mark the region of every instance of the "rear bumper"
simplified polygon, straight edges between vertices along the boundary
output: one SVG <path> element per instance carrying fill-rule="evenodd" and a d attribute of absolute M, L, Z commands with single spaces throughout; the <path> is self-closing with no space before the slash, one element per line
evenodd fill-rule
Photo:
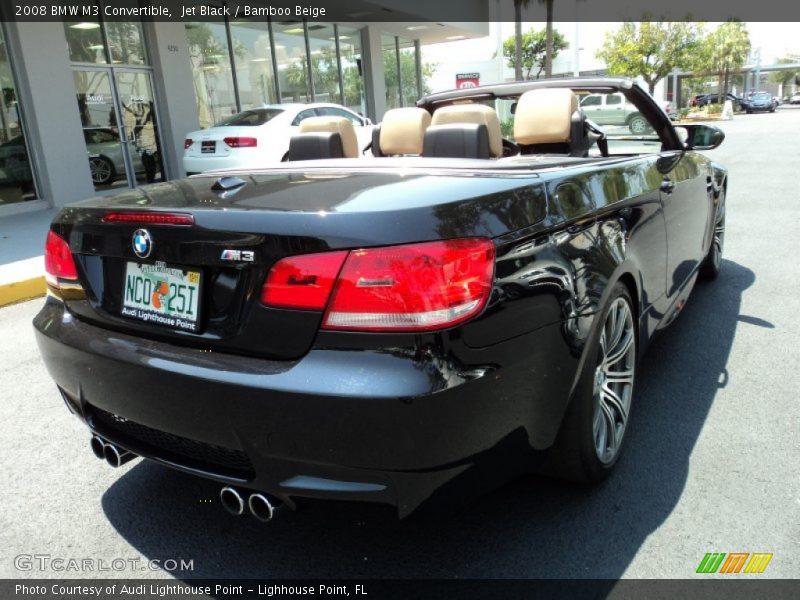
<path fill-rule="evenodd" d="M 315 349 L 296 361 L 274 361 L 210 352 L 142 339 L 96 327 L 74 318 L 59 301 L 49 300 L 34 321 L 37 341 L 48 370 L 71 408 L 95 433 L 138 454 L 179 469 L 225 483 L 265 491 L 290 502 L 294 496 L 389 503 L 404 517 L 433 495 L 447 499 L 451 494 L 476 493 L 496 486 L 527 469 L 541 447 L 550 444 L 566 408 L 562 381 L 556 382 L 541 363 L 558 357 L 559 324 L 513 340 L 527 349 L 527 354 L 513 348 L 495 349 L 495 364 L 441 365 L 434 356 L 429 364 L 401 353 Z M 504 356 L 519 362 L 504 365 Z"/>

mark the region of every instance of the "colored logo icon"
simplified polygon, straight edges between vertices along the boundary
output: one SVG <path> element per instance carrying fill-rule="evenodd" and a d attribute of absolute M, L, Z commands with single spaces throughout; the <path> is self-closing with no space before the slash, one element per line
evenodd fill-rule
<path fill-rule="evenodd" d="M 153 243 L 149 232 L 145 229 L 138 229 L 133 233 L 132 244 L 134 252 L 139 258 L 147 258 L 152 252 Z"/>
<path fill-rule="evenodd" d="M 708 574 L 720 573 L 721 574 L 736 574 L 740 573 L 751 574 L 758 574 L 763 573 L 766 569 L 773 556 L 773 553 L 706 553 L 696 570 L 697 573 Z"/>

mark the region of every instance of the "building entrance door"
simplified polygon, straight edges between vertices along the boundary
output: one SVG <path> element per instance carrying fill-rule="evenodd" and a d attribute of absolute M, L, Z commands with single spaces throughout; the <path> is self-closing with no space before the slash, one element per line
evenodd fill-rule
<path fill-rule="evenodd" d="M 147 68 L 113 67 L 87 67 L 73 68 L 77 105 L 82 124 L 85 149 L 90 166 L 92 179 L 96 191 L 127 188 L 164 180 L 161 145 L 151 74 Z"/>

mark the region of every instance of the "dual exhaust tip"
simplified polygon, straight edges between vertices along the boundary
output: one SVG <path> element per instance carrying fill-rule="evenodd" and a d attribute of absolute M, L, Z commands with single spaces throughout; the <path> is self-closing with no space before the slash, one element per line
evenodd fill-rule
<path fill-rule="evenodd" d="M 258 493 L 251 493 L 247 499 L 234 487 L 226 486 L 220 490 L 220 500 L 224 508 L 231 514 L 237 516 L 243 515 L 246 509 L 258 520 L 266 523 L 272 520 L 277 509 L 282 504 L 279 500 L 266 494 Z M 98 459 L 104 460 L 112 467 L 117 468 L 136 458 L 137 455 L 99 437 L 95 434 L 90 441 L 90 446 L 93 453 Z"/>
<path fill-rule="evenodd" d="M 246 509 L 258 520 L 266 523 L 272 520 L 278 507 L 281 505 L 280 501 L 266 494 L 258 493 L 251 493 L 246 501 L 245 498 L 239 491 L 232 487 L 226 486 L 221 489 L 220 494 L 220 500 L 224 508 L 231 514 L 235 516 L 239 516 L 243 515 Z"/>
<path fill-rule="evenodd" d="M 104 460 L 112 467 L 117 468 L 136 458 L 137 455 L 111 443 L 106 441 L 95 435 L 90 439 L 90 446 L 93 453 L 98 459 Z"/>

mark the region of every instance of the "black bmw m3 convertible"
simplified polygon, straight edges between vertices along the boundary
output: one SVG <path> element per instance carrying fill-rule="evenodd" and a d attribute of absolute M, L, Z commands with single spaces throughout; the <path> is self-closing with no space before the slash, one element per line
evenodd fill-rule
<path fill-rule="evenodd" d="M 45 247 L 49 297 L 34 322 L 41 354 L 68 408 L 89 427 L 92 451 L 115 467 L 140 456 L 220 483 L 222 504 L 231 512 L 269 520 L 278 504 L 294 507 L 302 497 L 392 504 L 402 518 L 427 502 L 495 487 L 513 477 L 534 470 L 589 483 L 606 477 L 618 461 L 635 403 L 636 366 L 654 335 L 679 315 L 698 277 L 713 278 L 719 273 L 724 236 L 727 171 L 696 151 L 718 147 L 725 135 L 705 124 L 676 127 L 648 93 L 627 79 L 560 79 L 489 86 L 428 95 L 414 107 L 389 110 L 374 132 L 370 156 L 360 156 L 351 122 L 335 117 L 309 117 L 291 140 L 287 160 L 255 170 L 213 172 L 73 204 L 55 216 Z M 582 96 L 621 93 L 649 124 L 643 133 L 592 123 L 580 109 Z"/>

